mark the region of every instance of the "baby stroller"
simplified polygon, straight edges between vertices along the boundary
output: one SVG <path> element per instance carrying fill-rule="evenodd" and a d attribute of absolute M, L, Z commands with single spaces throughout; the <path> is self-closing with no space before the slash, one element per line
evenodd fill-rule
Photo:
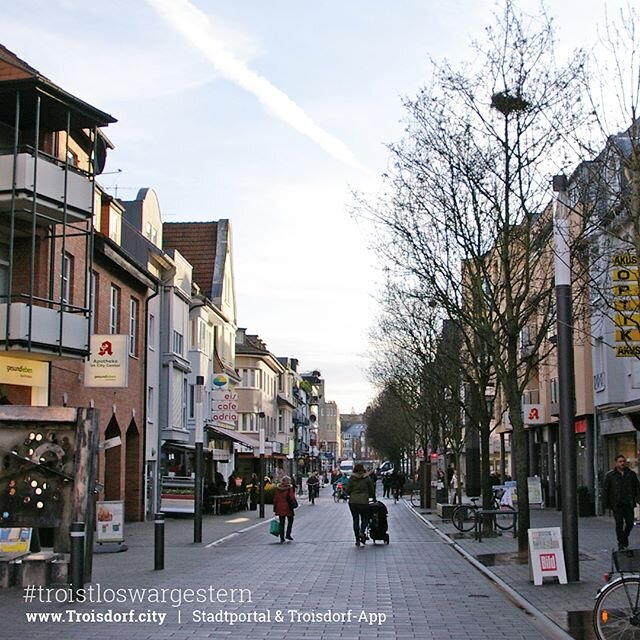
<path fill-rule="evenodd" d="M 375 545 L 376 540 L 384 541 L 385 544 L 389 544 L 388 525 L 388 512 L 385 504 L 379 501 L 374 501 L 369 504 L 370 516 L 368 531 L 368 535 Z"/>

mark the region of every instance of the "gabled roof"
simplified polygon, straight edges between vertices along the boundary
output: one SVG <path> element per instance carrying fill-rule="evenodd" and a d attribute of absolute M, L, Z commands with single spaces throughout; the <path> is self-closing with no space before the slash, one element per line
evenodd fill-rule
<path fill-rule="evenodd" d="M 0 122 L 4 122 L 12 126 L 15 120 L 16 103 L 15 99 L 7 99 L 6 94 L 20 93 L 21 117 L 28 120 L 34 117 L 36 98 L 41 97 L 41 126 L 53 130 L 63 130 L 66 126 L 66 118 L 69 110 L 72 114 L 72 126 L 78 128 L 87 128 L 104 126 L 116 122 L 115 118 L 72 95 L 52 82 L 0 43 Z"/>
<path fill-rule="evenodd" d="M 216 257 L 218 238 L 218 222 L 204 222 L 163 223 L 163 249 L 176 249 L 190 262 L 193 268 L 193 279 L 198 285 L 203 295 L 212 300 L 216 297 L 214 291 L 214 281 Z"/>

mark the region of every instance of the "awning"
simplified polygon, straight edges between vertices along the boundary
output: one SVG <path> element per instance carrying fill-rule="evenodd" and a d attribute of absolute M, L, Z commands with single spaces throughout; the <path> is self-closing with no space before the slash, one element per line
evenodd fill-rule
<path fill-rule="evenodd" d="M 228 429 L 221 427 L 210 425 L 205 425 L 206 428 L 212 433 L 224 439 L 230 440 L 249 448 L 255 449 L 259 449 L 259 440 L 247 434 L 236 431 L 232 429 Z"/>

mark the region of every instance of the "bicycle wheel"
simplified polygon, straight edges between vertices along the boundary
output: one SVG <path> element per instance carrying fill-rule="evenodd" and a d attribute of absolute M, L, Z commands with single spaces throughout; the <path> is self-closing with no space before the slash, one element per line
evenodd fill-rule
<path fill-rule="evenodd" d="M 333 498 L 334 498 L 334 502 L 338 503 L 340 500 L 340 495 L 338 491 L 334 491 Z"/>
<path fill-rule="evenodd" d="M 475 523 L 475 515 L 476 509 L 467 505 L 460 505 L 453 510 L 452 517 L 452 522 L 457 529 L 462 532 L 467 532 L 473 530 Z"/>
<path fill-rule="evenodd" d="M 410 499 L 412 506 L 417 507 L 421 506 L 420 505 L 420 491 L 413 491 L 411 495 Z"/>
<path fill-rule="evenodd" d="M 495 515 L 495 524 L 498 529 L 505 531 L 513 529 L 515 524 L 515 510 L 513 507 L 506 505 L 501 505 L 499 508 L 501 513 Z"/>
<path fill-rule="evenodd" d="M 609 640 L 614 638 L 622 640 L 631 640 L 638 637 L 640 630 L 640 576 L 633 576 L 613 583 L 605 588 L 597 598 L 593 612 L 593 625 L 599 640 Z"/>

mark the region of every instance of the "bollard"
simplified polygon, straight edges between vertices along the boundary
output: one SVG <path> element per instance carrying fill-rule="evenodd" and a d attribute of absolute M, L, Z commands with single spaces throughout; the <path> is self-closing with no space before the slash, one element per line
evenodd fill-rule
<path fill-rule="evenodd" d="M 164 570 L 164 528 L 165 522 L 163 513 L 159 513 L 155 514 L 154 523 L 154 547 L 155 551 L 154 570 Z"/>
<path fill-rule="evenodd" d="M 70 574 L 73 597 L 77 597 L 79 590 L 84 586 L 84 558 L 85 536 L 85 526 L 83 522 L 72 522 L 70 529 L 71 546 L 70 549 Z"/>

